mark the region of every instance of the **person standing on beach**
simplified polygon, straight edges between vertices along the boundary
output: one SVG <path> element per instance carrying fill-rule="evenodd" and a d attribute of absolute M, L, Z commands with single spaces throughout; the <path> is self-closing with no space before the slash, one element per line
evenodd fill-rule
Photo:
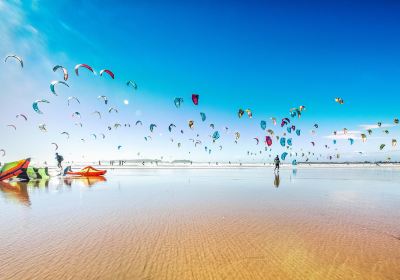
<path fill-rule="evenodd" d="M 56 156 L 55 158 L 57 162 L 57 167 L 61 169 L 62 169 L 62 161 L 64 160 L 63 156 L 59 155 L 61 154 L 56 153 L 55 156 Z"/>
<path fill-rule="evenodd" d="M 279 172 L 280 164 L 279 156 L 277 155 L 274 160 L 275 166 L 275 167 L 274 171 L 278 170 Z"/>

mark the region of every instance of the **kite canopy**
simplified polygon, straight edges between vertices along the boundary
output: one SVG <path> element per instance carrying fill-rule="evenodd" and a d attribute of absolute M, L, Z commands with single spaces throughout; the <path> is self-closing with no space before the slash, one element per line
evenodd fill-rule
<path fill-rule="evenodd" d="M 183 98 L 179 97 L 176 97 L 174 100 L 174 105 L 175 103 L 176 108 L 180 108 L 180 107 L 183 102 Z"/>
<path fill-rule="evenodd" d="M 68 73 L 67 69 L 60 65 L 57 65 L 53 67 L 53 71 L 55 72 L 59 69 L 62 69 L 64 76 L 64 81 L 67 81 L 69 76 Z"/>
<path fill-rule="evenodd" d="M 90 71 L 94 74 L 94 70 L 89 65 L 85 64 L 77 64 L 75 67 L 75 72 L 78 77 L 79 75 L 79 68 L 83 67 L 84 68 L 88 69 Z"/>
<path fill-rule="evenodd" d="M 220 138 L 220 135 L 218 131 L 215 131 L 212 136 L 213 142 L 214 142 Z"/>
<path fill-rule="evenodd" d="M 284 160 L 285 160 L 285 159 L 288 154 L 287 152 L 283 152 L 281 155 L 281 159 Z"/>
<path fill-rule="evenodd" d="M 134 90 L 138 90 L 136 89 L 138 88 L 136 83 L 134 81 L 130 80 L 126 82 L 127 86 L 131 86 Z"/>
<path fill-rule="evenodd" d="M 192 94 L 192 100 L 194 105 L 198 105 L 199 99 L 199 95 L 197 94 Z"/>
<path fill-rule="evenodd" d="M 44 99 L 40 100 L 36 100 L 32 105 L 33 108 L 35 112 L 37 112 L 39 114 L 43 114 L 43 112 L 39 109 L 38 104 L 41 103 L 50 103 L 50 102 Z"/>
<path fill-rule="evenodd" d="M 265 130 L 266 128 L 266 124 L 267 126 L 266 121 L 262 120 L 261 122 L 260 120 L 260 126 L 262 130 Z"/>
<path fill-rule="evenodd" d="M 24 169 L 28 168 L 28 167 L 30 163 L 30 158 L 26 159 L 25 159 L 13 162 L 7 163 L 6 162 L 0 170 L 0 181 L 6 180 L 19 175 L 23 173 Z"/>
<path fill-rule="evenodd" d="M 57 93 L 55 91 L 55 85 L 60 84 L 62 84 L 68 87 L 70 86 L 65 82 L 63 81 L 52 81 L 50 85 L 51 92 L 55 95 L 57 96 Z"/>
<path fill-rule="evenodd" d="M 272 140 L 270 136 L 266 136 L 265 141 L 266 145 L 271 146 L 272 144 Z"/>
<path fill-rule="evenodd" d="M 22 58 L 16 55 L 9 55 L 5 57 L 5 62 L 7 62 L 9 58 L 13 58 L 17 60 L 17 62 L 18 60 L 22 69 L 24 65 Z"/>
<path fill-rule="evenodd" d="M 206 114 L 202 112 L 200 112 L 201 120 L 204 121 L 206 120 Z"/>
<path fill-rule="evenodd" d="M 103 73 L 107 73 L 113 80 L 114 78 L 114 73 L 111 71 L 107 69 L 104 69 L 100 71 L 100 76 L 104 75 L 103 74 Z"/>

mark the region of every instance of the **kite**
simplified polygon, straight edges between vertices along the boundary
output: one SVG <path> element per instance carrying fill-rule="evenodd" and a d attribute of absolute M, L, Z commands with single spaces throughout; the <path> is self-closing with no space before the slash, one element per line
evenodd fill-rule
<path fill-rule="evenodd" d="M 174 100 L 174 105 L 175 103 L 176 108 L 180 108 L 180 107 L 183 102 L 183 98 L 179 97 L 176 97 Z"/>
<path fill-rule="evenodd" d="M 201 120 L 204 122 L 206 120 L 206 116 L 205 113 L 201 112 L 200 111 Z"/>
<path fill-rule="evenodd" d="M 76 97 L 68 97 L 67 104 L 68 102 L 68 107 L 70 105 L 70 101 L 73 100 L 77 101 L 78 104 L 80 104 L 80 102 L 78 98 Z"/>
<path fill-rule="evenodd" d="M 67 132 L 62 132 L 61 135 L 66 135 L 67 137 L 68 140 L 70 136 L 71 135 Z"/>
<path fill-rule="evenodd" d="M 154 128 L 158 126 L 155 124 L 151 124 L 150 127 L 150 131 L 153 132 Z"/>
<path fill-rule="evenodd" d="M 260 144 L 259 143 L 259 139 L 256 137 L 252 139 L 256 140 L 256 145 Z"/>
<path fill-rule="evenodd" d="M 94 71 L 93 70 L 89 65 L 85 64 L 77 64 L 75 67 L 75 72 L 78 77 L 79 75 L 79 68 L 83 67 L 87 69 L 93 73 L 94 75 Z"/>
<path fill-rule="evenodd" d="M 209 125 L 211 129 L 214 129 L 215 127 L 215 125 L 211 123 L 210 125 Z"/>
<path fill-rule="evenodd" d="M 139 125 L 138 124 L 142 125 L 142 123 L 139 119 L 138 121 L 136 121 L 135 125 Z"/>
<path fill-rule="evenodd" d="M 286 118 L 283 118 L 281 122 L 281 127 L 282 127 L 290 123 L 290 119 Z"/>
<path fill-rule="evenodd" d="M 238 113 L 238 117 L 241 118 L 243 116 L 244 112 L 242 109 L 239 109 Z"/>
<path fill-rule="evenodd" d="M 272 144 L 272 140 L 270 136 L 266 136 L 265 140 L 265 144 L 269 146 L 273 145 Z"/>
<path fill-rule="evenodd" d="M 354 139 L 350 138 L 348 139 L 350 143 L 350 145 L 352 145 L 354 144 Z"/>
<path fill-rule="evenodd" d="M 362 143 L 363 141 L 365 143 L 367 139 L 366 134 L 361 134 Z"/>
<path fill-rule="evenodd" d="M 97 137 L 96 134 L 91 134 L 91 136 L 93 136 L 96 141 Z"/>
<path fill-rule="evenodd" d="M 292 162 L 292 165 L 295 165 L 293 166 L 297 165 L 297 162 L 295 158 Z"/>
<path fill-rule="evenodd" d="M 53 142 L 54 143 L 50 143 L 55 146 L 55 151 L 57 151 L 59 147 L 58 146 L 57 144 Z"/>
<path fill-rule="evenodd" d="M 55 95 L 57 96 L 57 93 L 55 91 L 55 85 L 58 84 L 63 84 L 68 87 L 70 86 L 65 82 L 63 81 L 52 81 L 50 85 L 51 92 Z"/>
<path fill-rule="evenodd" d="M 381 144 L 379 148 L 381 150 L 383 150 L 386 145 L 385 144 Z"/>
<path fill-rule="evenodd" d="M 36 100 L 32 105 L 33 108 L 35 112 L 37 112 L 39 114 L 43 114 L 43 112 L 39 109 L 38 104 L 41 103 L 50 103 L 50 102 L 44 99 L 40 100 Z"/>
<path fill-rule="evenodd" d="M 108 100 L 106 96 L 102 95 L 103 96 L 98 96 L 97 99 L 103 99 L 103 100 L 106 106 L 108 104 Z"/>
<path fill-rule="evenodd" d="M 400 119 L 396 118 L 393 120 L 394 124 L 399 124 L 399 120 Z"/>
<path fill-rule="evenodd" d="M 199 99 L 199 95 L 197 94 L 192 94 L 192 100 L 194 105 L 198 105 Z"/>
<path fill-rule="evenodd" d="M 281 159 L 284 160 L 285 160 L 285 159 L 288 154 L 287 152 L 283 152 L 281 155 Z"/>
<path fill-rule="evenodd" d="M 17 118 L 21 117 L 24 118 L 25 121 L 29 120 L 28 119 L 26 115 L 22 114 L 19 114 L 15 117 Z"/>
<path fill-rule="evenodd" d="M 95 111 L 91 114 L 98 114 L 99 118 L 100 120 L 101 118 L 102 117 L 100 112 L 99 111 Z"/>
<path fill-rule="evenodd" d="M 397 145 L 397 140 L 396 139 L 392 139 L 392 147 L 396 147 Z"/>
<path fill-rule="evenodd" d="M 21 66 L 22 69 L 24 65 L 23 61 L 19 56 L 15 55 L 9 55 L 5 57 L 5 62 L 7 62 L 8 58 L 13 58 L 19 61 L 19 62 Z"/>
<path fill-rule="evenodd" d="M 266 128 L 266 121 L 262 120 L 261 122 L 260 120 L 260 126 L 262 130 L 265 130 Z"/>
<path fill-rule="evenodd" d="M 72 115 L 72 117 L 78 116 L 77 117 L 81 118 L 81 114 L 79 112 L 74 112 Z"/>
<path fill-rule="evenodd" d="M 245 111 L 250 119 L 251 117 L 252 119 L 252 113 L 250 109 L 246 109 Z"/>
<path fill-rule="evenodd" d="M 275 124 L 276 126 L 276 118 L 274 117 L 269 118 L 272 120 L 274 126 Z"/>
<path fill-rule="evenodd" d="M 218 131 L 215 131 L 212 136 L 213 142 L 214 142 L 221 137 L 220 136 L 220 135 Z"/>
<path fill-rule="evenodd" d="M 113 110 L 115 113 L 118 113 L 118 110 L 112 107 L 111 108 L 110 107 L 108 111 L 110 114 Z"/>
<path fill-rule="evenodd" d="M 15 125 L 11 124 L 10 124 L 6 126 L 14 128 L 15 131 L 17 129 Z"/>
<path fill-rule="evenodd" d="M 193 120 L 189 120 L 188 123 L 189 128 L 192 129 L 193 129 L 194 125 L 194 124 Z"/>
<path fill-rule="evenodd" d="M 299 136 L 300 136 L 301 132 L 301 130 L 299 129 L 296 130 L 296 135 Z"/>
<path fill-rule="evenodd" d="M 292 138 L 288 138 L 287 141 L 287 145 L 292 146 Z"/>
<path fill-rule="evenodd" d="M 177 127 L 175 125 L 171 123 L 168 128 L 169 132 L 171 132 L 173 127 Z"/>
<path fill-rule="evenodd" d="M 69 76 L 68 77 L 68 73 L 67 69 L 60 65 L 57 65 L 53 67 L 53 72 L 55 72 L 59 69 L 62 69 L 64 76 L 64 81 L 67 81 Z"/>
<path fill-rule="evenodd" d="M 127 81 L 126 85 L 129 86 L 131 86 L 134 90 L 138 90 L 136 89 L 138 88 L 136 83 L 134 81 L 130 80 L 128 81 Z"/>
<path fill-rule="evenodd" d="M 45 132 L 47 132 L 47 129 L 46 124 L 41 124 L 37 127 L 39 127 L 40 131 Z"/>
<path fill-rule="evenodd" d="M 344 100 L 342 98 L 338 97 L 336 97 L 335 99 L 335 103 L 336 102 L 342 105 L 343 103 L 344 105 Z"/>
<path fill-rule="evenodd" d="M 281 139 L 280 137 L 280 142 L 281 146 L 283 146 L 284 147 L 286 143 L 286 139 L 287 138 L 283 137 Z"/>
<path fill-rule="evenodd" d="M 101 77 L 103 73 L 107 73 L 113 80 L 114 78 L 114 73 L 109 70 L 105 69 L 104 69 L 100 71 L 100 75 Z"/>
<path fill-rule="evenodd" d="M 77 126 L 83 127 L 83 125 L 80 121 L 79 123 L 75 123 L 76 127 Z"/>
<path fill-rule="evenodd" d="M 116 148 L 119 150 L 123 147 L 120 145 Z"/>

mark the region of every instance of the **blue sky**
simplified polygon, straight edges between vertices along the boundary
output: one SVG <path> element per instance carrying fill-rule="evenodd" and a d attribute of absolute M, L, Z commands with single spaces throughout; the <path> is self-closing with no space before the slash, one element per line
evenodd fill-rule
<path fill-rule="evenodd" d="M 1 35 L 0 52 L 2 56 L 12 53 L 22 56 L 26 65 L 22 71 L 11 63 L 0 65 L 0 83 L 4 85 L 0 98 L 3 104 L 14 104 L 1 111 L 3 149 L 7 149 L 7 160 L 29 154 L 38 159 L 52 159 L 53 151 L 50 142 L 60 143 L 60 151 L 72 158 L 96 159 L 102 153 L 102 158 L 135 157 L 139 151 L 143 157 L 191 158 L 197 160 L 249 159 L 245 152 L 263 150 L 263 146 L 254 146 L 253 137 L 265 138 L 265 133 L 259 129 L 259 120 L 286 117 L 290 108 L 305 105 L 307 109 L 296 125 L 302 128 L 304 136 L 296 140 L 293 149 L 326 154 L 342 153 L 352 159 L 359 157 L 354 151 L 363 151 L 368 158 L 384 159 L 388 156 L 399 160 L 398 148 L 390 148 L 390 141 L 399 135 L 399 127 L 390 127 L 390 135 L 383 135 L 380 128 L 366 144 L 356 139 L 356 144 L 350 147 L 345 139 L 336 152 L 326 150 L 323 146 L 333 141 L 327 138 L 334 130 L 346 128 L 355 132 L 354 139 L 363 129 L 360 125 L 372 125 L 379 121 L 393 125 L 393 118 L 400 117 L 398 106 L 400 99 L 400 18 L 400 3 L 393 1 L 242 1 L 145 1 L 126 4 L 113 1 L 98 1 L 94 4 L 87 1 L 5 1 L 0 4 Z M 102 132 L 107 125 L 115 122 L 132 123 L 141 118 L 147 128 L 108 132 L 106 142 L 90 141 L 88 135 Z M 51 70 L 56 63 L 65 66 L 70 71 L 69 89 L 60 88 L 59 97 L 52 96 L 48 88 L 50 81 L 62 78 Z M 121 109 L 118 116 L 107 116 L 100 123 L 88 115 L 96 109 L 106 111 L 96 99 L 101 93 L 109 96 L 111 104 Z M 96 69 L 109 68 L 115 73 L 117 79 L 113 80 L 84 73 L 76 78 L 72 68 L 79 63 L 87 63 Z M 170 141 L 166 127 L 172 122 L 188 131 L 186 123 L 190 119 L 195 120 L 197 130 L 173 137 L 184 145 L 179 151 Z M 209 141 L 209 122 L 215 123 L 218 130 L 229 125 L 232 133 L 221 137 L 223 150 L 217 153 L 218 148 Z M 52 102 L 43 116 L 37 116 L 31 109 L 32 100 L 45 97 Z M 200 133 L 202 141 L 214 150 L 210 156 L 202 149 L 195 149 L 186 142 Z M 148 134 L 147 127 L 151 122 L 159 125 L 159 132 L 152 143 L 145 143 L 142 138 Z M 76 110 L 83 114 L 84 130 L 78 130 L 69 114 Z M 239 108 L 251 108 L 254 118 L 237 120 L 236 113 Z M 65 105 L 67 96 L 79 96 L 81 107 L 71 108 Z M 140 88 L 134 93 L 130 92 L 123 83 L 129 79 L 135 80 Z M 14 116 L 22 111 L 32 116 L 27 123 L 18 123 Z M 28 132 L 36 147 L 23 148 L 22 138 Z M 200 94 L 200 104 L 197 108 L 190 103 L 190 95 L 194 92 Z M 184 106 L 178 111 L 173 105 L 173 99 L 178 96 L 185 99 Z M 48 123 L 49 131 L 45 135 L 36 128 L 39 123 Z M 237 145 L 232 142 L 234 130 L 242 134 L 241 142 Z M 70 131 L 73 139 L 65 140 L 59 135 L 60 131 Z M 200 124 L 199 111 L 208 114 L 207 123 Z M 315 122 L 320 125 L 316 135 L 308 134 Z M 377 153 L 380 143 L 387 143 L 388 151 Z M 10 123 L 17 124 L 17 132 L 12 132 L 5 126 Z M 342 107 L 333 101 L 336 96 L 346 100 Z M 310 140 L 319 143 L 314 150 L 309 147 Z M 116 145 L 122 145 L 125 151 L 116 151 Z M 123 99 L 129 99 L 129 106 L 122 105 Z M 284 151 L 276 146 L 276 154 Z M 258 160 L 266 159 L 259 155 Z"/>

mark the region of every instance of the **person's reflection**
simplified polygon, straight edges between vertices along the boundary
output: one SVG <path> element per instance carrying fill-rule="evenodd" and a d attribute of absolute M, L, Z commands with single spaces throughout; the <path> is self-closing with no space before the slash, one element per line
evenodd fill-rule
<path fill-rule="evenodd" d="M 279 172 L 278 172 L 273 175 L 275 175 L 274 178 L 275 176 L 274 181 L 274 185 L 277 189 L 279 187 L 280 183 L 280 181 Z"/>

